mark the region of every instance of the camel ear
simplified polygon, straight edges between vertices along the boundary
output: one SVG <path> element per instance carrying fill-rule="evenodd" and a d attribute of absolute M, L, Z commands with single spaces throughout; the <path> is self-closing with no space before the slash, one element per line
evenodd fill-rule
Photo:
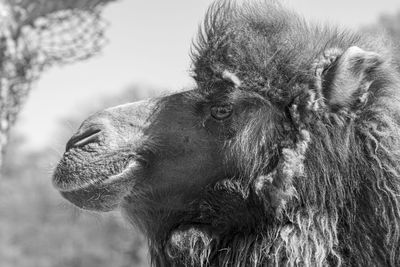
<path fill-rule="evenodd" d="M 327 70 L 324 79 L 323 94 L 328 104 L 332 108 L 351 107 L 358 100 L 365 101 L 366 95 L 370 86 L 373 81 L 377 68 L 383 63 L 383 59 L 377 53 L 366 51 L 355 46 L 349 48 L 339 57 L 331 68 Z"/>

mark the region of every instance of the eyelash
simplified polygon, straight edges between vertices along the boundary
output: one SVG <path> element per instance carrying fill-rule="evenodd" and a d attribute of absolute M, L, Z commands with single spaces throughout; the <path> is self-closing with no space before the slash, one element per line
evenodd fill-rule
<path fill-rule="evenodd" d="M 233 111 L 233 106 L 229 104 L 225 104 L 227 105 L 219 105 L 211 106 L 210 111 L 211 116 L 215 119 L 220 121 L 228 118 L 232 115 Z"/>

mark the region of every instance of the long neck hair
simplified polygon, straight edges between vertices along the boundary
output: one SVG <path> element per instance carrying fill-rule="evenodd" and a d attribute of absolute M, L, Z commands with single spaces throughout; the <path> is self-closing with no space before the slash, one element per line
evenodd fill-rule
<path fill-rule="evenodd" d="M 392 113 L 388 113 L 388 99 L 375 99 L 373 104 L 364 107 L 363 112 L 357 114 L 347 111 L 328 113 L 309 109 L 309 93 L 291 106 L 291 118 L 297 118 L 290 132 L 281 134 L 292 139 L 279 141 L 285 144 L 257 159 L 251 156 L 267 149 L 263 146 L 272 147 L 270 142 L 247 140 L 258 147 L 240 147 L 251 135 L 248 128 L 229 145 L 236 155 L 236 165 L 247 168 L 239 171 L 251 176 L 222 179 L 216 184 L 207 188 L 198 200 L 190 204 L 188 210 L 165 213 L 155 210 L 148 216 L 151 227 L 147 227 L 152 260 L 155 266 L 364 266 L 396 266 L 400 264 L 400 151 L 399 120 Z"/>
<path fill-rule="evenodd" d="M 151 257 L 154 265 L 161 266 L 400 266 L 400 106 L 398 94 L 399 81 L 386 77 L 373 83 L 374 92 L 353 110 L 344 109 L 332 111 L 322 103 L 320 77 L 310 77 L 308 70 L 312 60 L 327 47 L 346 47 L 362 42 L 360 38 L 331 29 L 310 28 L 298 17 L 282 9 L 278 3 L 239 9 L 224 0 L 210 9 L 202 34 L 193 54 L 195 78 L 200 87 L 207 87 L 207 83 L 213 79 L 215 69 L 237 70 L 239 77 L 244 77 L 243 86 L 252 87 L 296 88 L 296 94 L 287 91 L 276 95 L 283 101 L 281 110 L 277 112 L 275 120 L 261 109 L 226 146 L 228 158 L 227 163 L 232 170 L 232 175 L 205 189 L 202 195 L 184 211 L 167 211 L 160 209 L 153 203 L 144 203 L 146 212 L 139 217 L 142 221 L 136 222 L 148 236 Z M 262 95 L 270 101 L 275 94 Z"/>

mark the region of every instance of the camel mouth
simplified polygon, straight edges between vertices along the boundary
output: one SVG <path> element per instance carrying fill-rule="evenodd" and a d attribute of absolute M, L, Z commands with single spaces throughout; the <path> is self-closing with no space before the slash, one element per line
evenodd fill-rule
<path fill-rule="evenodd" d="M 90 173 L 87 169 L 83 169 L 76 171 L 76 167 L 72 162 L 66 162 L 64 157 L 60 162 L 53 176 L 53 184 L 63 197 L 76 206 L 86 210 L 107 212 L 117 208 L 125 196 L 129 194 L 130 190 L 134 187 L 137 175 L 135 173 L 142 168 L 139 161 L 132 159 L 123 163 L 111 164 L 109 173 Z M 115 169 L 115 165 L 119 166 L 118 170 Z"/>
<path fill-rule="evenodd" d="M 92 187 L 100 187 L 105 186 L 119 182 L 119 180 L 125 180 L 130 177 L 130 174 L 133 174 L 137 169 L 141 168 L 141 164 L 135 160 L 130 160 L 122 169 L 114 174 L 109 175 L 105 174 L 96 174 L 92 175 L 98 177 L 87 177 L 87 175 L 78 173 L 74 173 L 73 177 L 67 174 L 63 171 L 63 167 L 58 166 L 53 176 L 53 184 L 56 189 L 61 192 L 72 192 L 80 190 L 85 190 Z M 76 179 L 77 175 L 81 176 L 80 179 Z"/>

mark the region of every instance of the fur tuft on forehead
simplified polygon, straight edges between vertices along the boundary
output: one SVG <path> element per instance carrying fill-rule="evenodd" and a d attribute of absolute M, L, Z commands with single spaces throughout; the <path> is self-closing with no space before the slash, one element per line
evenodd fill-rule
<path fill-rule="evenodd" d="M 311 84 L 315 78 L 314 61 L 328 49 L 346 50 L 344 48 L 362 43 L 361 37 L 353 33 L 340 31 L 334 27 L 310 25 L 298 15 L 282 7 L 278 1 L 261 1 L 257 4 L 251 3 L 238 3 L 234 1 L 217 1 L 209 9 L 199 34 L 198 40 L 193 46 L 192 56 L 194 77 L 200 87 L 209 87 L 214 82 L 221 70 L 226 70 L 236 75 L 241 82 L 241 88 L 262 93 L 279 90 L 287 90 L 283 93 L 289 103 L 297 93 L 288 91 L 296 84 Z"/>

